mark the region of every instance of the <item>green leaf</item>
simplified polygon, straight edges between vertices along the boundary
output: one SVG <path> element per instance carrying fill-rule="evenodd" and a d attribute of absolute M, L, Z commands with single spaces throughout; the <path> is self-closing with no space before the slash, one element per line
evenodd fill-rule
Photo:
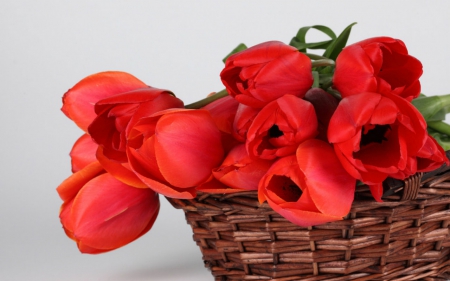
<path fill-rule="evenodd" d="M 428 118 L 427 121 L 431 122 L 436 121 L 440 121 L 445 120 L 446 116 L 446 111 L 444 110 L 439 110 L 436 114 Z"/>
<path fill-rule="evenodd" d="M 323 55 L 325 57 L 327 57 L 335 61 L 337 57 L 342 50 L 346 45 L 351 31 L 351 29 L 356 23 L 356 21 L 345 28 L 341 34 L 328 46 Z"/>
<path fill-rule="evenodd" d="M 313 88 L 319 88 L 320 83 L 320 79 L 319 74 L 317 71 L 312 71 L 313 76 L 314 80 L 312 87 Z"/>
<path fill-rule="evenodd" d="M 443 134 L 431 128 L 428 128 L 428 132 L 441 146 L 444 150 L 445 151 L 450 150 L 450 136 L 446 134 Z"/>
<path fill-rule="evenodd" d="M 306 52 L 306 49 L 326 49 L 332 42 L 332 40 L 322 41 L 321 42 L 309 43 L 299 42 L 295 37 L 291 40 L 290 45 L 293 46 L 298 49 L 302 52 Z"/>
<path fill-rule="evenodd" d="M 229 57 L 234 54 L 244 50 L 248 48 L 247 47 L 245 44 L 241 43 L 231 51 L 222 61 L 225 63 L 228 58 Z"/>
<path fill-rule="evenodd" d="M 332 80 L 333 76 L 332 73 L 322 74 L 321 72 L 319 75 L 320 87 L 325 90 L 327 90 L 332 84 Z"/>
<path fill-rule="evenodd" d="M 325 26 L 319 25 L 315 25 L 313 26 L 308 26 L 300 28 L 296 36 L 292 38 L 291 42 L 288 44 L 290 45 L 297 48 L 301 52 L 306 52 L 306 49 L 326 49 L 329 45 L 336 37 L 335 33 L 329 28 Z M 312 43 L 306 43 L 306 36 L 307 32 L 311 29 L 315 29 L 322 32 L 328 36 L 329 36 L 331 40 L 324 41 Z"/>
<path fill-rule="evenodd" d="M 433 96 L 427 97 L 423 95 L 413 100 L 412 99 L 412 104 L 418 109 L 425 119 L 427 121 L 435 121 L 444 120 L 447 113 L 449 113 L 450 107 L 450 94 L 446 95 L 438 96 Z"/>

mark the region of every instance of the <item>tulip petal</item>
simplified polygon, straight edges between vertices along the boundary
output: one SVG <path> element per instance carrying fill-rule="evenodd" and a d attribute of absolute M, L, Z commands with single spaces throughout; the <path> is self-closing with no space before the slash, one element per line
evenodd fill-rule
<path fill-rule="evenodd" d="M 232 134 L 232 129 L 233 123 L 239 104 L 234 98 L 230 96 L 225 97 L 217 100 L 207 105 L 202 108 L 209 111 L 215 123 L 219 130 L 225 133 Z"/>
<path fill-rule="evenodd" d="M 334 86 L 342 95 L 344 97 L 364 92 L 377 91 L 377 81 L 374 75 L 374 69 L 368 56 L 361 46 L 355 45 L 345 47 L 337 58 L 336 63 L 335 75 L 333 77 L 333 82 Z"/>
<path fill-rule="evenodd" d="M 299 169 L 295 155 L 290 155 L 279 159 L 274 162 L 260 181 L 258 187 L 258 196 L 260 203 L 264 202 L 269 196 L 274 204 L 281 204 L 286 203 L 286 199 L 291 202 L 298 200 L 304 186 L 305 187 L 302 173 Z"/>
<path fill-rule="evenodd" d="M 245 142 L 245 141 L 247 137 L 247 132 L 255 117 L 258 113 L 260 110 L 243 104 L 239 104 L 233 124 L 233 130 L 232 134 L 238 141 Z"/>
<path fill-rule="evenodd" d="M 138 188 L 148 188 L 136 175 L 130 168 L 128 163 L 121 163 L 110 159 L 105 156 L 103 152 L 103 147 L 99 146 L 97 152 L 96 156 L 98 160 L 106 171 L 112 175 L 117 179 L 126 184 Z"/>
<path fill-rule="evenodd" d="M 61 183 L 56 189 L 61 199 L 65 202 L 72 200 L 83 186 L 89 181 L 99 174 L 104 172 L 102 165 L 97 161 L 88 165 L 81 170 L 73 174 Z"/>
<path fill-rule="evenodd" d="M 73 222 L 71 216 L 70 217 L 72 206 L 74 201 L 73 199 L 71 200 L 63 203 L 60 209 L 60 213 L 59 215 L 61 223 L 66 234 L 69 238 L 75 241 L 76 241 L 75 237 L 73 235 Z"/>
<path fill-rule="evenodd" d="M 340 220 L 342 220 L 342 217 L 334 216 L 329 215 L 316 212 L 312 212 L 298 209 L 280 208 L 276 203 L 273 203 L 268 197 L 267 201 L 272 209 L 294 224 L 305 227 L 312 226 L 329 222 Z"/>
<path fill-rule="evenodd" d="M 295 96 L 289 95 L 285 95 L 271 102 L 261 109 L 254 119 L 248 130 L 246 144 L 247 150 L 251 156 L 266 159 L 273 159 L 295 153 L 298 144 L 305 140 L 313 138 L 317 135 L 317 120 L 314 108 L 311 103 Z"/>
<path fill-rule="evenodd" d="M 257 64 L 269 62 L 275 58 L 297 51 L 294 47 L 288 46 L 281 42 L 277 41 L 269 41 L 250 47 L 244 52 L 240 52 L 230 56 L 228 60 L 237 66 L 244 66 Z"/>
<path fill-rule="evenodd" d="M 356 183 L 356 179 L 349 175 L 342 166 L 333 149 L 330 145 L 323 141 L 314 139 L 308 140 L 299 145 L 296 154 L 299 167 L 303 173 L 305 182 L 308 187 L 309 193 L 316 206 L 322 213 L 336 217 L 342 217 L 348 214 L 350 210 L 353 201 Z"/>
<path fill-rule="evenodd" d="M 67 92 L 63 95 L 63 106 L 61 110 L 65 113 L 65 115 L 75 122 L 82 130 L 86 132 L 89 125 L 93 121 L 96 116 L 94 109 L 94 105 L 101 99 L 140 88 L 146 88 L 147 85 L 130 74 L 123 72 L 102 72 L 87 77 L 83 79 Z"/>
<path fill-rule="evenodd" d="M 88 134 L 84 134 L 76 141 L 70 153 L 72 168 L 72 172 L 74 173 L 82 169 L 91 163 L 97 161 L 96 156 L 95 157 L 98 146 L 92 139 Z"/>
<path fill-rule="evenodd" d="M 159 211 L 159 202 L 158 195 L 153 191 L 149 189 L 140 189 L 129 186 L 117 180 L 112 176 L 108 174 L 103 174 L 88 182 L 78 194 L 73 204 L 71 214 L 74 224 L 74 234 L 75 238 L 87 246 L 101 250 L 105 250 L 114 249 L 126 245 L 139 237 L 144 229 L 148 229 L 148 224 L 153 223 L 155 214 Z"/>
<path fill-rule="evenodd" d="M 207 193 L 220 194 L 224 194 L 235 193 L 245 191 L 244 189 L 234 188 L 232 188 L 222 183 L 216 179 L 213 179 L 197 187 L 196 190 L 199 191 Z"/>
<path fill-rule="evenodd" d="M 269 102 L 284 95 L 292 95 L 301 98 L 304 96 L 313 83 L 313 79 L 311 71 L 311 61 L 305 54 L 298 52 L 292 52 L 268 63 L 261 70 L 255 78 L 255 86 L 259 90 L 254 92 L 254 97 L 259 100 Z M 264 79 L 259 79 L 260 76 Z"/>
<path fill-rule="evenodd" d="M 212 174 L 212 168 L 219 166 L 223 158 L 223 150 L 221 142 L 221 134 L 207 110 L 184 110 L 161 116 L 156 126 L 155 134 L 156 138 L 155 145 L 155 153 L 159 169 L 164 177 L 171 185 L 183 188 L 188 188 L 204 183 Z"/>
<path fill-rule="evenodd" d="M 331 143 L 337 143 L 345 141 L 359 133 L 360 127 L 367 123 L 370 119 L 374 111 L 382 96 L 376 93 L 365 93 L 347 97 L 342 100 L 331 118 L 328 131 L 328 138 Z"/>
<path fill-rule="evenodd" d="M 232 149 L 228 154 L 219 168 L 213 169 L 213 174 L 216 179 L 228 186 L 234 188 L 250 190 L 257 190 L 259 181 L 272 164 L 272 161 L 261 159 L 252 159 L 247 152 L 244 144 L 240 144 Z"/>
<path fill-rule="evenodd" d="M 438 168 L 444 164 L 449 165 L 449 160 L 446 155 L 443 149 L 432 136 L 428 136 L 427 141 L 421 149 L 418 154 L 418 166 L 417 170 L 420 172 L 425 172 L 433 170 Z"/>
<path fill-rule="evenodd" d="M 149 188 L 160 194 L 171 198 L 182 199 L 191 199 L 195 198 L 196 194 L 195 187 L 185 188 L 178 188 L 155 180 L 149 177 L 143 175 L 142 171 L 136 170 L 136 173 L 140 180 Z"/>
<path fill-rule="evenodd" d="M 377 202 L 383 202 L 381 198 L 383 194 L 383 188 L 382 183 L 379 183 L 375 184 L 370 184 L 369 187 L 372 195 Z"/>
<path fill-rule="evenodd" d="M 147 139 L 143 142 L 139 149 L 128 147 L 127 154 L 129 161 L 130 166 L 134 172 L 141 174 L 147 177 L 152 178 L 161 182 L 165 182 L 165 180 L 159 169 L 155 153 L 155 139 L 154 135 Z"/>
<path fill-rule="evenodd" d="M 77 244 L 77 246 L 80 252 L 86 254 L 99 254 L 108 252 L 113 250 L 115 249 L 98 249 L 88 246 L 84 243 L 80 241 L 78 241 Z"/>

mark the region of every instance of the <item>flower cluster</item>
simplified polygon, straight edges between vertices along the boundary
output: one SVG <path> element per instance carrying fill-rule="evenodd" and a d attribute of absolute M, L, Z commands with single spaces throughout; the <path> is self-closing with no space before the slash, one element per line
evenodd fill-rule
<path fill-rule="evenodd" d="M 121 247 L 143 235 L 152 227 L 159 210 L 158 194 L 172 198 L 193 199 L 199 192 L 226 193 L 256 190 L 261 204 L 267 201 L 272 209 L 297 225 L 310 226 L 342 219 L 350 211 L 357 183 L 368 185 L 375 200 L 382 201 L 383 181 L 389 177 L 402 180 L 416 173 L 433 170 L 448 162 L 443 149 L 427 130 L 427 120 L 418 108 L 429 100 L 420 95 L 421 62 L 409 54 L 403 42 L 389 37 L 371 38 L 345 47 L 349 27 L 340 35 L 322 44 L 326 50 L 324 56 L 307 54 L 306 48 L 313 46 L 301 41 L 305 34 L 297 35 L 289 45 L 276 41 L 270 41 L 235 52 L 228 57 L 220 76 L 226 90 L 212 94 L 204 100 L 187 106 L 170 91 L 151 87 L 129 74 L 122 72 L 103 72 L 84 78 L 64 95 L 62 111 L 84 131 L 70 153 L 73 174 L 56 189 L 64 202 L 60 211 L 60 218 L 66 234 L 76 242 L 82 253 L 101 253 Z M 442 106 L 429 117 L 435 118 Z M 422 106 L 423 113 L 430 109 Z"/>

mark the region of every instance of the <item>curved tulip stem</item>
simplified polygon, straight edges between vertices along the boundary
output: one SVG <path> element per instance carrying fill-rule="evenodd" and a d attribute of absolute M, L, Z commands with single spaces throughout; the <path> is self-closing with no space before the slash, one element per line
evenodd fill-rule
<path fill-rule="evenodd" d="M 321 60 L 312 61 L 312 65 L 313 69 L 314 67 L 331 66 L 335 66 L 335 61 L 330 59 L 319 59 Z"/>
<path fill-rule="evenodd" d="M 311 59 L 314 60 L 319 60 L 328 59 L 328 58 L 318 55 L 310 53 L 303 53 Z"/>
<path fill-rule="evenodd" d="M 201 108 L 214 101 L 224 97 L 228 96 L 228 92 L 224 89 L 214 94 L 196 102 L 186 105 L 185 108 L 190 109 L 197 109 Z"/>
<path fill-rule="evenodd" d="M 450 136 L 450 125 L 442 121 L 435 121 L 431 122 L 427 122 L 428 126 L 433 129 L 443 134 Z"/>
<path fill-rule="evenodd" d="M 326 74 L 319 74 L 320 79 L 319 77 L 321 88 L 325 90 L 326 90 L 332 86 L 333 84 L 332 80 L 333 76 L 333 74 L 332 73 L 328 73 Z"/>

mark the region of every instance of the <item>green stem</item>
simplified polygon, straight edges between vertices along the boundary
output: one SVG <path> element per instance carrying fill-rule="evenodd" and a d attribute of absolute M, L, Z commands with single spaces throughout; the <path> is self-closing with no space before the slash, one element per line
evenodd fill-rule
<path fill-rule="evenodd" d="M 319 80 L 321 85 L 321 88 L 325 90 L 326 90 L 332 86 L 333 84 L 332 80 L 333 76 L 333 74 L 331 73 L 327 74 L 319 74 L 320 76 Z"/>
<path fill-rule="evenodd" d="M 443 134 L 450 136 L 450 125 L 442 121 L 434 121 L 430 122 L 427 122 L 427 125 L 431 128 Z"/>
<path fill-rule="evenodd" d="M 314 67 L 331 66 L 335 66 L 335 64 L 334 60 L 328 59 L 322 59 L 314 61 L 313 60 L 312 65 L 313 69 Z"/>
<path fill-rule="evenodd" d="M 313 88 L 319 88 L 320 82 L 320 77 L 318 72 L 316 71 L 312 71 L 313 76 L 314 80 L 312 87 Z"/>
<path fill-rule="evenodd" d="M 328 59 L 328 58 L 318 55 L 310 53 L 303 53 L 306 55 L 311 59 L 313 60 L 317 60 Z"/>
<path fill-rule="evenodd" d="M 228 92 L 224 89 L 208 97 L 193 103 L 186 105 L 185 108 L 190 109 L 197 109 L 201 108 L 214 101 L 227 96 L 228 94 Z"/>

